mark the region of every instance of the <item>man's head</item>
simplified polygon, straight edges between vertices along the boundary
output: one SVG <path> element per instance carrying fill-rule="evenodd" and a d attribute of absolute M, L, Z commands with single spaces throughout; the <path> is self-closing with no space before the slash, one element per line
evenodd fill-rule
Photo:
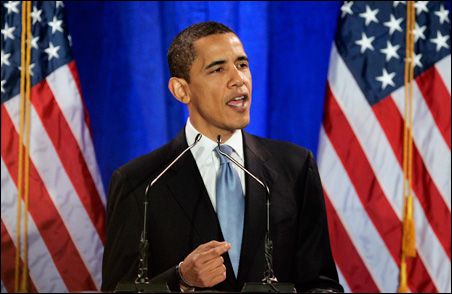
<path fill-rule="evenodd" d="M 249 113 L 251 101 L 252 86 L 251 75 L 248 64 L 248 59 L 239 38 L 232 30 L 221 24 L 213 22 L 205 22 L 188 27 L 175 38 L 168 52 L 168 60 L 172 77 L 170 78 L 168 86 L 172 94 L 180 101 L 188 105 L 190 116 L 190 120 L 194 127 L 208 137 L 215 140 L 217 135 L 221 135 L 227 140 L 236 129 L 241 129 L 247 126 L 249 122 Z"/>

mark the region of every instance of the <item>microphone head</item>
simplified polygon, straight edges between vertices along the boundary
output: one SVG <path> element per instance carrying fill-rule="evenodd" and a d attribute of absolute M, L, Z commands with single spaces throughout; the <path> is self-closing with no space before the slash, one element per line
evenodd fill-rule
<path fill-rule="evenodd" d="M 200 133 L 198 133 L 195 138 L 195 143 L 199 142 L 201 140 L 202 136 L 202 134 Z"/>

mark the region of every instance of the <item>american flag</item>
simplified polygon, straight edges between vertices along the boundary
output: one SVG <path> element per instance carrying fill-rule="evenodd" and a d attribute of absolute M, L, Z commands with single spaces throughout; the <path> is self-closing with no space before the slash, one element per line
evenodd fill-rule
<path fill-rule="evenodd" d="M 28 267 L 28 291 L 38 292 L 64 292 L 100 289 L 102 256 L 105 239 L 104 233 L 105 195 L 96 161 L 88 115 L 83 103 L 77 70 L 71 54 L 70 39 L 64 20 L 64 5 L 62 1 L 32 1 L 30 10 L 31 32 L 31 57 L 29 71 L 31 77 L 30 144 L 24 159 L 29 158 L 29 209 L 24 213 L 24 198 L 18 199 L 20 111 L 21 44 L 22 22 L 22 10 L 27 5 L 19 1 L 1 2 L 1 8 L 1 244 L 1 271 L 2 291 L 15 292 L 15 255 L 18 250 L 17 237 L 20 231 L 20 268 Z M 21 228 L 17 229 L 18 203 L 22 203 Z M 24 227 L 24 214 L 28 215 L 28 228 Z M 24 237 L 27 233 L 28 246 L 24 249 Z M 24 252 L 28 252 L 28 262 L 24 264 Z"/>
<path fill-rule="evenodd" d="M 407 17 L 407 1 L 364 2 L 345 2 L 341 8 L 337 34 L 331 50 L 323 125 L 321 129 L 319 149 L 319 168 L 325 192 L 333 254 L 340 274 L 340 278 L 347 291 L 358 292 L 396 292 L 399 286 L 401 255 L 403 207 L 403 153 L 405 96 L 404 91 L 405 40 Z M 416 231 L 416 257 L 407 259 L 408 290 L 415 292 L 451 292 L 451 82 L 450 15 L 443 2 L 415 1 L 414 6 L 414 57 L 412 159 L 415 233 Z"/>

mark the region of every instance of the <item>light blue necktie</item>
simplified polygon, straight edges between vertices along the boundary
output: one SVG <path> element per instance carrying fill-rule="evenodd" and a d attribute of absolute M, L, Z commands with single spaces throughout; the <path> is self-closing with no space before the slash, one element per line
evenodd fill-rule
<path fill-rule="evenodd" d="M 244 197 L 240 179 L 236 170 L 232 167 L 232 163 L 224 156 L 218 152 L 218 147 L 215 147 L 215 153 L 220 161 L 220 166 L 216 180 L 216 208 L 217 214 L 221 227 L 225 241 L 231 243 L 232 247 L 228 252 L 236 278 L 237 277 L 239 264 L 243 230 L 244 216 Z M 221 145 L 221 151 L 229 155 L 231 155 L 233 151 L 232 147 L 225 145 Z"/>

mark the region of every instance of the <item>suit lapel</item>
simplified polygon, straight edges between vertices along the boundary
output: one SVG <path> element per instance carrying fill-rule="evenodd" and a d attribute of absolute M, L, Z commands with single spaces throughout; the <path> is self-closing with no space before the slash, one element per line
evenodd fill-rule
<path fill-rule="evenodd" d="M 194 231 L 193 244 L 194 248 L 203 243 L 216 239 L 219 233 L 217 217 L 200 174 L 192 154 L 189 150 L 171 169 L 171 173 L 168 178 L 167 185 L 173 196 L 183 210 L 187 219 L 191 222 Z M 173 142 L 173 147 L 172 158 L 174 158 L 187 147 L 184 131 L 182 131 Z"/>
<path fill-rule="evenodd" d="M 266 194 L 264 189 L 259 183 L 249 176 L 246 176 L 246 205 L 244 229 L 241 253 L 239 274 L 238 279 L 241 282 L 246 282 L 245 278 L 249 277 L 250 266 L 255 263 L 255 258 L 262 258 L 262 265 L 264 260 L 264 256 L 256 256 L 259 248 L 263 246 L 265 233 L 266 221 Z M 267 162 L 271 155 L 257 142 L 255 138 L 244 132 L 244 147 L 245 165 L 247 169 L 267 185 L 271 189 L 272 185 L 276 178 L 276 173 L 268 166 Z M 263 267 L 262 269 L 262 278 L 263 276 Z"/>

